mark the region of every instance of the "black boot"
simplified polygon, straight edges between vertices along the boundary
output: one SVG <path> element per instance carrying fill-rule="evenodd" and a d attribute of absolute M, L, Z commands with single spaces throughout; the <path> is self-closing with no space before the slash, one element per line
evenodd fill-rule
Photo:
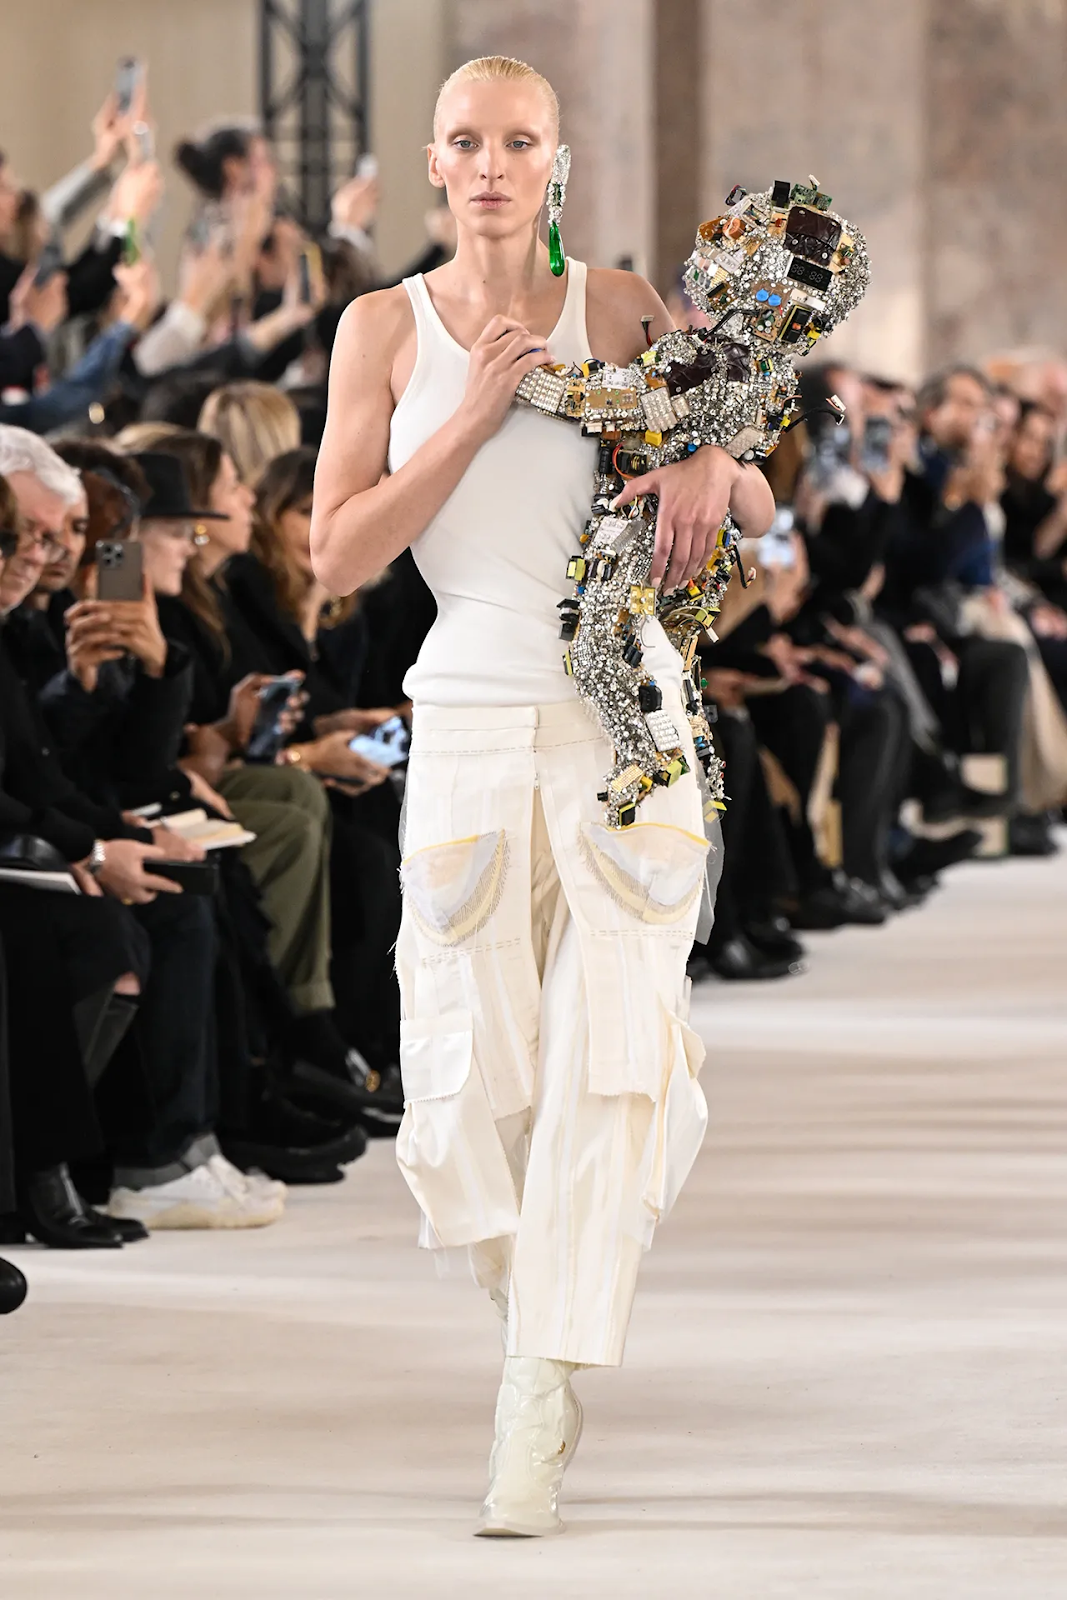
<path fill-rule="evenodd" d="M 26 1298 L 27 1290 L 27 1282 L 21 1271 L 13 1264 L 0 1258 L 0 1315 L 11 1313 L 18 1309 Z"/>
<path fill-rule="evenodd" d="M 28 1231 L 43 1244 L 54 1248 L 73 1249 L 100 1248 L 122 1248 L 122 1236 L 110 1218 L 95 1219 L 74 1187 L 66 1163 L 31 1174 L 20 1195 L 20 1213 Z"/>

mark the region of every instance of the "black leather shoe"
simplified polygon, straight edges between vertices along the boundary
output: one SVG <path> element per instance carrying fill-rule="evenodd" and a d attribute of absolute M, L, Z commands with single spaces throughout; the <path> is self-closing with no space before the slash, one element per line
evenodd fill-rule
<path fill-rule="evenodd" d="M 86 1213 L 93 1222 L 116 1231 L 124 1244 L 142 1241 L 150 1237 L 149 1231 L 139 1220 L 132 1218 L 112 1218 L 85 1202 Z"/>
<path fill-rule="evenodd" d="M 28 1231 L 44 1245 L 62 1249 L 121 1248 L 123 1239 L 111 1219 L 94 1220 L 74 1186 L 65 1163 L 31 1175 L 20 1197 L 20 1212 Z"/>
<path fill-rule="evenodd" d="M 1059 848 L 1052 833 L 1048 812 L 1028 814 L 1020 813 L 1009 819 L 1009 855 L 1028 857 L 1047 857 L 1057 853 Z"/>
<path fill-rule="evenodd" d="M 843 896 L 834 885 L 825 885 L 800 898 L 794 908 L 788 912 L 788 921 L 793 929 L 805 931 L 827 931 L 844 925 L 848 920 Z"/>
<path fill-rule="evenodd" d="M 12 1263 L 0 1258 L 0 1315 L 12 1313 L 20 1307 L 25 1300 L 28 1286 L 24 1274 Z"/>
<path fill-rule="evenodd" d="M 359 1117 L 353 1112 L 345 1113 L 334 1106 L 330 1115 L 295 1104 L 284 1094 L 272 1088 L 264 1094 L 250 1112 L 246 1126 L 234 1131 L 236 1136 L 250 1141 L 297 1149 L 313 1149 L 341 1138 L 360 1126 Z"/>
<path fill-rule="evenodd" d="M 331 1070 L 301 1059 L 294 1063 L 291 1077 L 295 1088 L 312 1090 L 321 1098 L 344 1112 L 391 1122 L 394 1129 L 403 1113 L 403 1096 L 398 1066 L 390 1066 L 380 1072 L 369 1065 L 359 1051 L 350 1047 L 340 1068 Z"/>
<path fill-rule="evenodd" d="M 760 981 L 780 978 L 803 971 L 803 963 L 783 957 L 768 956 L 760 952 L 742 935 L 730 940 L 720 949 L 708 954 L 708 965 L 719 977 L 729 981 Z"/>
<path fill-rule="evenodd" d="M 220 1136 L 220 1146 L 227 1160 L 245 1172 L 256 1170 L 290 1185 L 315 1185 L 336 1183 L 343 1180 L 344 1170 L 337 1160 L 317 1149 L 309 1150 L 293 1149 Z M 345 1162 L 356 1159 L 356 1155 L 347 1153 L 340 1158 Z M 366 1135 L 356 1130 L 362 1139 L 365 1150 Z"/>
<path fill-rule="evenodd" d="M 922 893 L 903 884 L 890 869 L 886 868 L 879 876 L 876 888 L 884 903 L 891 911 L 898 912 L 920 905 L 924 897 Z"/>
<path fill-rule="evenodd" d="M 894 862 L 895 875 L 907 889 L 918 888 L 921 881 L 931 879 L 947 868 L 971 857 L 981 842 L 981 834 L 975 829 L 963 829 L 946 838 L 937 840 L 922 838 L 914 839 L 908 851 Z"/>
<path fill-rule="evenodd" d="M 775 915 L 759 922 L 747 924 L 743 933 L 751 945 L 766 956 L 784 958 L 797 962 L 803 961 L 806 953 L 803 944 L 794 937 L 787 918 Z"/>
<path fill-rule="evenodd" d="M 885 923 L 890 913 L 876 888 L 856 878 L 845 878 L 843 888 L 843 904 L 848 924 L 863 926 L 879 926 Z"/>

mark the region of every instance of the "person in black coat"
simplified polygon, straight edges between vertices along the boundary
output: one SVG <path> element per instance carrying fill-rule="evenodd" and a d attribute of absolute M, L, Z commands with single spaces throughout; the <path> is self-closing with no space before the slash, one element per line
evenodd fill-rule
<path fill-rule="evenodd" d="M 89 874 L 77 865 L 72 869 L 85 893 L 77 897 L 32 887 L 12 881 L 0 881 L 0 933 L 4 934 L 4 974 L 9 980 L 3 1020 L 3 1050 L 10 1058 L 10 1086 L 0 1083 L 0 1124 L 12 1112 L 12 1132 L 0 1127 L 0 1142 L 11 1144 L 11 1161 L 0 1196 L 0 1240 L 21 1243 L 28 1226 L 42 1242 L 67 1247 L 115 1246 L 145 1233 L 138 1223 L 116 1224 L 87 1208 L 72 1183 L 68 1162 L 99 1160 L 105 1150 L 92 1090 L 121 1043 L 149 971 L 149 942 L 133 916 L 114 899 L 103 895 Z M 39 793 L 37 806 L 7 792 L 7 731 L 14 728 L 17 746 L 35 733 L 19 715 L 22 699 L 0 636 L 0 850 L 18 857 L 52 844 L 58 867 L 83 855 L 87 841 L 79 829 L 91 813 L 73 819 L 63 814 L 60 794 Z M 0 478 L 0 577 L 8 556 L 19 560 L 20 535 L 12 526 L 16 502 Z M 126 1071 L 120 1091 L 127 1127 L 138 1086 Z"/>
<path fill-rule="evenodd" d="M 398 1117 L 402 1104 L 398 1067 L 399 999 L 391 953 L 400 915 L 397 844 L 399 803 L 384 767 L 356 755 L 348 748 L 354 733 L 372 728 L 392 714 L 390 710 L 353 711 L 351 696 L 356 681 L 343 650 L 325 657 L 277 603 L 269 578 L 259 585 L 260 613 L 230 594 L 230 574 L 241 594 L 259 575 L 258 563 L 243 550 L 232 523 L 203 525 L 205 541 L 189 568 L 182 601 L 160 600 L 160 615 L 166 636 L 185 645 L 194 660 L 191 750 L 206 763 L 215 744 L 222 756 L 213 777 L 239 817 L 263 788 L 269 794 L 280 779 L 296 780 L 309 812 L 323 805 L 330 839 L 328 861 L 331 892 L 332 988 L 342 1033 L 373 1071 L 375 1105 L 389 1105 L 388 1118 Z M 242 686 L 293 672 L 303 674 L 311 695 L 278 767 L 232 763 L 243 756 L 250 729 L 237 730 L 232 705 Z M 179 454 L 191 477 L 205 476 L 208 486 L 196 484 L 198 500 L 211 499 L 214 475 L 233 471 L 216 441 L 190 434 L 159 439 L 156 449 Z M 300 463 L 302 497 L 310 495 L 310 452 L 296 451 L 278 460 Z"/>
<path fill-rule="evenodd" d="M 177 884 L 152 872 L 154 861 L 166 858 L 151 833 L 83 793 L 65 776 L 38 708 L 0 635 L 0 721 L 6 746 L 6 794 L 24 812 L 21 828 L 51 842 L 71 865 L 93 869 L 98 888 L 137 909 L 134 915 L 152 945 L 151 971 L 141 990 L 136 1024 L 157 1110 L 149 1129 L 116 1153 L 116 1189 L 110 1207 L 155 1226 L 247 1226 L 275 1220 L 282 1208 L 278 1193 L 234 1185 L 214 1139 L 216 1091 L 212 1028 L 214 917 L 209 899 L 182 894 Z M 33 589 L 46 563 L 60 558 L 64 518 L 82 495 L 79 479 L 42 441 L 17 429 L 0 428 L 0 466 L 12 475 L 23 523 L 19 544 L 0 577 L 0 610 L 11 611 Z"/>

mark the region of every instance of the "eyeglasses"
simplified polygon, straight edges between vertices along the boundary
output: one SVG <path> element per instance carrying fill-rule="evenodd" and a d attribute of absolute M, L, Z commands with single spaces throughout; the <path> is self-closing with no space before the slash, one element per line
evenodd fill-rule
<path fill-rule="evenodd" d="M 51 563 L 70 553 L 62 541 L 55 538 L 48 530 L 31 526 L 21 528 L 17 536 L 16 549 L 26 550 L 39 549 L 44 556 L 46 563 Z"/>

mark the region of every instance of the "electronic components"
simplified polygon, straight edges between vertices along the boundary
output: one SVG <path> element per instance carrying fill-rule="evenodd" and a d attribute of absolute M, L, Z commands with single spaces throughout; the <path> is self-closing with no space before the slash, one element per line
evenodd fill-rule
<path fill-rule="evenodd" d="M 663 706 L 663 692 L 645 667 L 642 640 L 645 627 L 659 623 L 682 657 L 683 712 L 706 784 L 705 809 L 723 806 L 723 781 L 700 691 L 697 641 L 710 630 L 738 559 L 735 529 L 727 516 L 708 567 L 696 580 L 673 592 L 659 591 L 647 582 L 655 544 L 656 500 L 646 497 L 616 511 L 612 503 L 631 477 L 683 459 L 705 444 L 717 445 L 744 461 L 766 458 L 791 420 L 797 391 L 794 362 L 848 315 L 863 296 L 870 274 L 861 234 L 830 211 L 830 198 L 812 178 L 806 185 L 776 181 L 766 193 L 732 189 L 723 214 L 700 225 L 684 277 L 688 294 L 713 320 L 711 327 L 668 332 L 623 368 L 591 358 L 577 367 L 544 366 L 524 376 L 517 389 L 517 402 L 572 423 L 600 439 L 589 517 L 566 571 L 575 591 L 558 603 L 564 670 L 595 711 L 615 750 L 614 766 L 599 794 L 609 826 L 627 827 L 650 791 L 680 781 L 690 770 L 681 732 Z"/>

